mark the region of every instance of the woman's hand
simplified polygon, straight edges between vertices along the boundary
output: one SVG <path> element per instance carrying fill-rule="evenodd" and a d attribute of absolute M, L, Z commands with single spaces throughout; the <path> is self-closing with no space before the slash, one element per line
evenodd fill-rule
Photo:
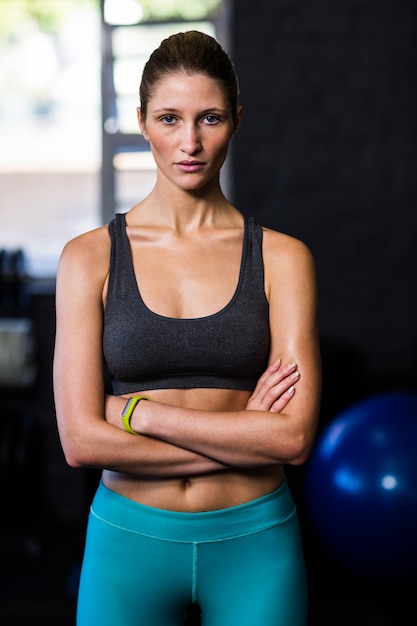
<path fill-rule="evenodd" d="M 249 399 L 245 409 L 250 410 L 259 410 L 277 413 L 281 412 L 293 397 L 295 392 L 295 384 L 299 379 L 300 375 L 297 369 L 297 365 L 294 362 L 283 366 L 280 359 L 279 359 L 270 365 L 260 378 L 252 395 Z"/>

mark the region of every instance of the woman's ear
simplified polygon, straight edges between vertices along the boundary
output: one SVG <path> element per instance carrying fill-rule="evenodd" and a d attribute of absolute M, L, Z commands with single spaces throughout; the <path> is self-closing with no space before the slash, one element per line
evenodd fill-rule
<path fill-rule="evenodd" d="M 237 109 L 236 116 L 236 121 L 234 131 L 234 133 L 236 133 L 240 126 L 242 118 L 243 113 L 243 109 L 241 105 L 239 105 Z"/>
<path fill-rule="evenodd" d="M 143 136 L 146 141 L 149 141 L 148 135 L 146 130 L 146 126 L 144 118 L 142 116 L 140 107 L 137 107 L 137 112 L 138 124 L 141 132 Z"/>

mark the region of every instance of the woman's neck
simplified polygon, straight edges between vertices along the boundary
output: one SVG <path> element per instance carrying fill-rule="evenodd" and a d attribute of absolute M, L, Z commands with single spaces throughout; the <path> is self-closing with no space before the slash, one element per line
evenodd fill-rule
<path fill-rule="evenodd" d="M 141 221 L 156 223 L 167 226 L 179 231 L 191 231 L 203 226 L 216 226 L 236 219 L 239 214 L 226 198 L 219 186 L 201 193 L 170 189 L 170 194 L 158 184 L 151 192 L 133 211 L 140 213 Z"/>

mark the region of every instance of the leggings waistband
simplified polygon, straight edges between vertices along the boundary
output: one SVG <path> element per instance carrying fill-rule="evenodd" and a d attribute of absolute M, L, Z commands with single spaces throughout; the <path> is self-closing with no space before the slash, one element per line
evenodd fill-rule
<path fill-rule="evenodd" d="M 287 481 L 274 492 L 244 504 L 228 508 L 204 512 L 177 512 L 147 506 L 129 499 L 109 489 L 100 482 L 91 507 L 91 515 L 106 523 L 131 532 L 174 541 L 195 542 L 214 541 L 251 534 L 280 524 L 296 514 L 296 510 Z"/>

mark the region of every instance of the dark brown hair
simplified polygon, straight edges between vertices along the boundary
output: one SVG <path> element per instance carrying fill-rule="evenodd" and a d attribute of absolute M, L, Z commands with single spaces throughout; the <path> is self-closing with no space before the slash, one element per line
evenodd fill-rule
<path fill-rule="evenodd" d="M 213 37 L 198 31 L 188 31 L 175 34 L 163 40 L 160 45 L 151 55 L 144 68 L 139 91 L 142 118 L 146 118 L 148 102 L 152 95 L 152 90 L 158 81 L 165 76 L 177 72 L 184 72 L 190 74 L 204 74 L 216 81 L 222 89 L 230 104 L 233 120 L 237 124 L 237 113 L 239 97 L 239 90 L 238 81 L 232 61 L 220 45 Z"/>

